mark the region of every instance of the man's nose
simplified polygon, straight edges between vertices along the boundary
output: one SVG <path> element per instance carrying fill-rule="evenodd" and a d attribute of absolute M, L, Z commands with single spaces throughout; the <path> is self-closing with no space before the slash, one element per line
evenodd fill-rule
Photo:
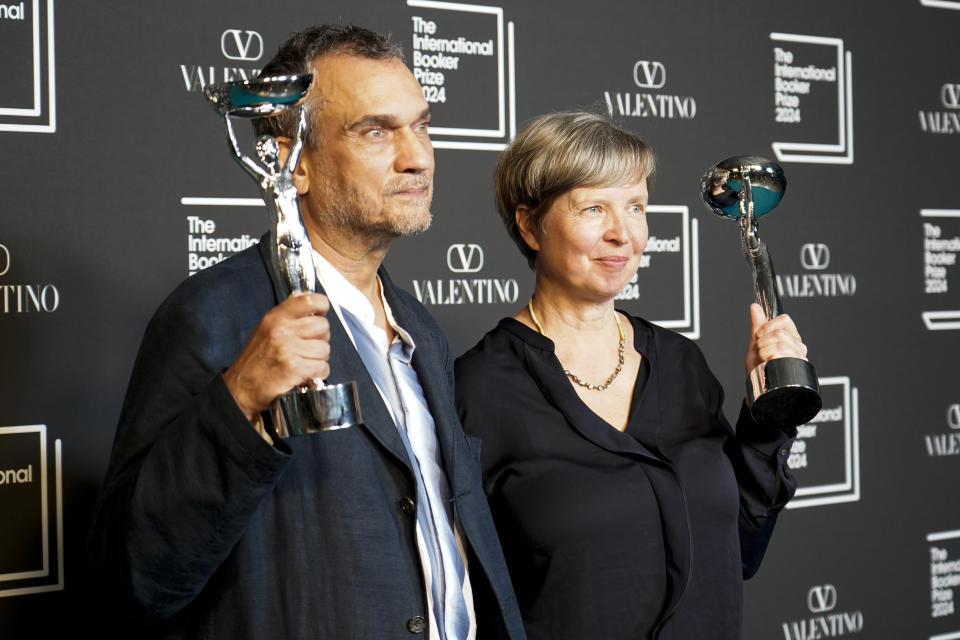
<path fill-rule="evenodd" d="M 429 139 L 426 135 L 411 130 L 407 130 L 397 136 L 396 171 L 402 173 L 421 173 L 432 169 L 434 165 L 433 148 Z"/>

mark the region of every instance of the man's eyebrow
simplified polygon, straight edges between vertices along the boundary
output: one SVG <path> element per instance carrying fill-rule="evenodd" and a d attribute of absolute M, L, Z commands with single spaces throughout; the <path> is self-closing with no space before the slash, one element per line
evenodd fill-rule
<path fill-rule="evenodd" d="M 391 128 L 402 125 L 400 118 L 396 115 L 392 114 L 369 114 L 362 117 L 349 127 L 349 130 L 354 131 L 373 126 L 380 127 Z M 429 106 L 422 111 L 414 121 L 419 122 L 430 119 L 432 111 Z"/>

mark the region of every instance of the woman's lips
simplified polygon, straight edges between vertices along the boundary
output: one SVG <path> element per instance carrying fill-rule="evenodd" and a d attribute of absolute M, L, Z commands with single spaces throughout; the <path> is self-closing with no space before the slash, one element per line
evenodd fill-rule
<path fill-rule="evenodd" d="M 620 267 L 626 264 L 629 260 L 629 258 L 625 256 L 606 256 L 608 257 L 597 258 L 596 261 L 606 266 L 615 267 Z"/>

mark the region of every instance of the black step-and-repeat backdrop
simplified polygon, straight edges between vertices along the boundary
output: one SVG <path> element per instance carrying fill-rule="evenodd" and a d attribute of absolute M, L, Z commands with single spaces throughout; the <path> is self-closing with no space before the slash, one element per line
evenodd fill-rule
<path fill-rule="evenodd" d="M 960 196 L 956 183 L 960 142 L 960 1 L 703 3 L 606 0 L 485 4 L 416 0 L 99 3 L 1 0 L 0 5 L 0 615 L 0 638 L 56 637 L 111 609 L 85 591 L 84 539 L 136 348 L 149 315 L 178 281 L 254 243 L 269 222 L 254 185 L 227 155 L 222 124 L 199 92 L 208 83 L 253 76 L 288 33 L 316 22 L 354 22 L 394 35 L 435 111 L 432 132 L 438 169 L 433 228 L 421 236 L 396 242 L 386 260 L 394 278 L 433 311 L 459 354 L 504 316 L 518 311 L 533 290 L 531 274 L 494 215 L 491 174 L 498 153 L 527 119 L 545 112 L 579 107 L 606 112 L 651 142 L 658 154 L 659 174 L 648 218 L 652 237 L 637 276 L 621 293 L 620 306 L 697 340 L 728 392 L 727 414 L 734 413 L 741 398 L 751 284 L 736 226 L 713 216 L 699 201 L 698 176 L 718 160 L 736 154 L 765 155 L 782 163 L 789 183 L 784 201 L 760 226 L 775 260 L 784 307 L 797 321 L 821 377 L 825 408 L 801 430 L 789 459 L 801 486 L 782 518 L 760 574 L 746 585 L 745 638 L 798 640 L 838 637 L 960 639 Z"/>

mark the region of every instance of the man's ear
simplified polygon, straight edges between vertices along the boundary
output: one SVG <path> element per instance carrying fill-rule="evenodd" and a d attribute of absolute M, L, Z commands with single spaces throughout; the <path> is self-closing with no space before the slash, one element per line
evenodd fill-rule
<path fill-rule="evenodd" d="M 301 151 L 299 161 L 293 175 L 293 181 L 299 195 L 306 195 L 309 191 L 309 174 L 310 170 L 308 154 Z M 288 137 L 279 135 L 276 139 L 278 144 L 278 158 L 280 166 L 284 166 L 290 151 L 292 140 Z"/>
<path fill-rule="evenodd" d="M 540 251 L 539 240 L 539 233 L 538 224 L 534 222 L 534 217 L 532 209 L 528 206 L 524 205 L 518 205 L 515 211 L 515 218 L 518 229 L 521 236 L 526 243 L 533 251 Z"/>

